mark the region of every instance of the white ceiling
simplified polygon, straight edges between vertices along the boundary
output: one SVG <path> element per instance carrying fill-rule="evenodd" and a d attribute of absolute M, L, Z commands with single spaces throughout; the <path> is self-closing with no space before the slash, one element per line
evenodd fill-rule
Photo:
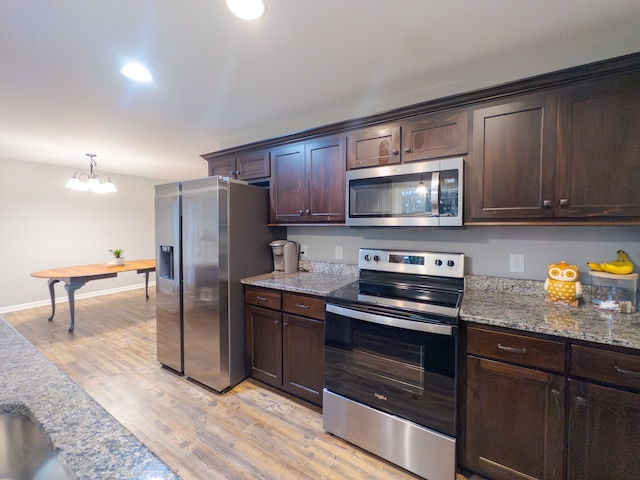
<path fill-rule="evenodd" d="M 230 15 L 223 0 L 0 0 L 0 158 L 68 165 L 72 169 L 88 169 L 87 152 L 97 153 L 98 171 L 172 180 L 206 176 L 206 165 L 200 154 L 433 99 L 573 66 L 640 51 L 640 0 L 319 0 L 267 0 L 266 16 L 252 23 Z M 155 78 L 150 84 L 136 84 L 118 73 L 124 61 L 132 58 L 146 64 Z"/>

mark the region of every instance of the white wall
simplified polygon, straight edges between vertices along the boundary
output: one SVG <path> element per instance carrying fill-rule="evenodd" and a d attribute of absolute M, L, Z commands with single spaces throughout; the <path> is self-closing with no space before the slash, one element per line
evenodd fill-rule
<path fill-rule="evenodd" d="M 360 247 L 421 249 L 433 251 L 463 252 L 466 257 L 466 273 L 471 274 L 538 280 L 544 280 L 547 276 L 546 269 L 548 264 L 564 260 L 579 267 L 582 282 L 590 283 L 586 261 L 604 262 L 615 259 L 617 249 L 623 249 L 634 263 L 636 272 L 640 271 L 640 226 L 597 226 L 589 227 L 567 226 L 533 226 L 529 227 L 501 226 L 475 226 L 458 229 L 425 228 L 417 229 L 324 227 L 288 227 L 288 239 L 308 245 L 308 260 L 344 263 L 357 263 L 357 252 Z M 525 254 L 525 273 L 509 273 L 508 253 Z M 335 260 L 335 246 L 343 246 L 344 260 Z"/>
<path fill-rule="evenodd" d="M 127 259 L 154 258 L 154 185 L 166 181 L 108 173 L 118 189 L 117 193 L 101 195 L 90 192 L 76 192 L 65 188 L 65 183 L 74 172 L 73 168 L 18 161 L 0 159 L 0 251 L 2 255 L 2 274 L 0 278 L 0 312 L 39 302 L 49 302 L 47 279 L 37 279 L 30 276 L 30 272 L 58 267 L 107 262 L 112 259 L 109 249 L 123 248 Z M 77 296 L 95 291 L 123 288 L 144 283 L 144 277 L 133 272 L 125 272 L 115 278 L 89 282 L 77 292 Z M 60 282 L 55 287 L 57 297 L 66 299 L 66 293 Z M 155 281 L 152 273 L 149 281 Z"/>

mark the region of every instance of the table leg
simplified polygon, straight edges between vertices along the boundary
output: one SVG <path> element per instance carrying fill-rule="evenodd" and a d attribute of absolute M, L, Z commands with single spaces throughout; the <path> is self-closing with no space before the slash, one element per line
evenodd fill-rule
<path fill-rule="evenodd" d="M 53 318 L 55 313 L 55 296 L 54 285 L 60 281 L 57 279 L 49 279 L 48 281 L 48 285 L 50 294 L 52 310 L 51 316 L 48 319 L 48 321 L 52 321 Z"/>
<path fill-rule="evenodd" d="M 86 282 L 81 283 L 77 283 L 65 284 L 65 289 L 68 294 L 68 300 L 70 311 L 70 323 L 69 332 L 73 332 L 75 324 L 75 308 L 74 295 L 75 291 L 83 286 Z"/>
<path fill-rule="evenodd" d="M 147 301 L 149 299 L 148 288 L 149 276 L 149 272 L 145 272 L 145 293 Z"/>

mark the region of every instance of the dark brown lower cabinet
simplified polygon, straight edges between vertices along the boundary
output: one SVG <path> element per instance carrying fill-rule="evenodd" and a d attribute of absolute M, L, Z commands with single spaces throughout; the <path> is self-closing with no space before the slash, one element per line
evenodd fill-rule
<path fill-rule="evenodd" d="M 565 343 L 560 339 L 530 335 L 519 331 L 486 327 L 468 326 L 466 348 L 466 376 L 463 449 L 460 466 L 493 480 L 531 479 L 604 480 L 640 480 L 640 357 L 637 350 L 572 340 Z"/>
<path fill-rule="evenodd" d="M 569 422 L 567 480 L 631 480 L 640 478 L 640 394 L 571 379 L 569 383 Z"/>
<path fill-rule="evenodd" d="M 324 352 L 324 322 L 319 320 L 284 313 L 283 318 L 283 389 L 295 395 L 321 405 L 322 401 Z"/>
<path fill-rule="evenodd" d="M 247 329 L 250 366 L 250 375 L 255 378 L 271 385 L 282 386 L 282 344 L 281 313 L 263 308 L 247 305 L 245 309 L 247 324 Z"/>
<path fill-rule="evenodd" d="M 564 410 L 565 380 L 563 376 L 492 360 L 467 356 L 466 460 L 466 467 L 482 475 L 495 480 L 535 479 L 558 480 L 563 479 L 564 447 Z"/>
<path fill-rule="evenodd" d="M 248 287 L 245 291 L 245 312 L 247 331 L 247 360 L 252 377 L 318 405 L 322 405 L 322 395 L 324 368 L 324 301 L 320 298 L 271 290 Z"/>

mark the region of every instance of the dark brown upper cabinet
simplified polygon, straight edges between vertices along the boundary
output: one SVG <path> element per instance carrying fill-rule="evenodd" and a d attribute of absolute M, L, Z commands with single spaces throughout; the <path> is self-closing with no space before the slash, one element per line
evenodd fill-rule
<path fill-rule="evenodd" d="M 209 175 L 227 176 L 246 181 L 251 180 L 268 178 L 270 175 L 270 159 L 268 150 L 259 150 L 255 151 L 250 151 L 232 155 L 215 158 L 208 160 L 209 168 Z"/>
<path fill-rule="evenodd" d="M 562 89 L 559 95 L 557 170 L 556 205 L 557 217 L 587 217 L 602 216 L 611 217 L 640 216 L 640 72 L 598 80 Z"/>
<path fill-rule="evenodd" d="M 271 152 L 272 164 L 271 193 L 271 223 L 277 224 L 296 223 L 343 223 L 345 219 L 345 157 L 343 140 L 338 136 L 278 147 Z"/>
<path fill-rule="evenodd" d="M 400 123 L 366 128 L 349 133 L 347 137 L 347 169 L 352 169 L 410 162 L 463 154 L 468 152 L 468 116 L 466 111 L 460 112 L 441 112 L 407 119 Z"/>
<path fill-rule="evenodd" d="M 556 132 L 556 98 L 554 93 L 542 93 L 512 99 L 505 103 L 478 109 L 473 112 L 473 155 L 471 165 L 471 178 L 468 199 L 470 207 L 470 216 L 472 220 L 539 218 L 552 217 L 554 212 Z"/>
<path fill-rule="evenodd" d="M 412 121 L 402 122 L 402 162 L 410 162 L 457 155 L 462 155 L 468 153 L 468 116 L 466 111 L 452 113 L 446 112 L 419 117 Z"/>
<path fill-rule="evenodd" d="M 471 221 L 506 220 L 536 221 L 554 219 L 569 222 L 603 219 L 613 220 L 640 216 L 640 156 L 640 74 L 632 73 L 569 86 L 559 89 L 517 98 L 475 110 L 473 114 L 473 155 L 471 163 L 470 189 L 467 193 L 467 203 Z"/>
<path fill-rule="evenodd" d="M 219 157 L 214 159 L 208 160 L 208 175 L 213 176 L 234 177 L 233 173 L 235 170 L 235 156 L 225 156 L 223 157 Z"/>
<path fill-rule="evenodd" d="M 390 125 L 386 126 L 379 126 L 362 129 L 352 132 L 347 135 L 347 169 L 351 169 L 377 166 L 400 163 L 400 153 L 401 131 L 400 125 Z"/>

